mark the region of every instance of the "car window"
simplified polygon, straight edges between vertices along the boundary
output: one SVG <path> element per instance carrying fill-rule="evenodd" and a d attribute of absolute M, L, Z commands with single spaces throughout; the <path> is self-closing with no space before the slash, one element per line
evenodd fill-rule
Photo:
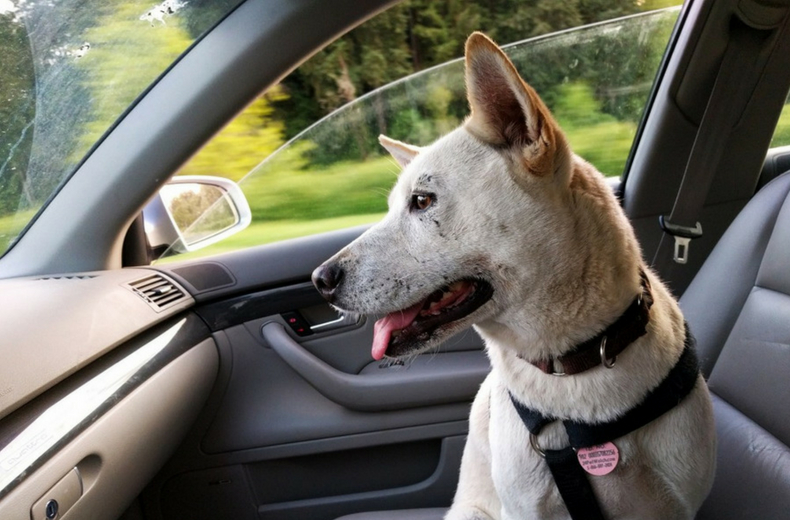
<path fill-rule="evenodd" d="M 100 138 L 127 108 L 187 47 L 235 6 L 241 0 L 165 0 L 158 4 L 149 0 L 0 0 L 0 186 L 0 254 L 4 253 Z"/>
<path fill-rule="evenodd" d="M 609 176 L 621 176 L 655 76 L 680 9 L 662 9 L 527 39 L 522 38 L 552 27 L 538 12 L 529 9 L 516 15 L 503 13 L 496 24 L 487 23 L 471 1 L 464 12 L 455 1 L 457 12 L 430 13 L 426 2 L 407 2 L 357 28 L 299 68 L 296 73 L 257 99 L 178 172 L 184 175 L 219 175 L 238 181 L 252 210 L 252 224 L 240 233 L 187 256 L 202 256 L 375 221 L 387 210 L 386 195 L 400 169 L 376 142 L 379 134 L 423 146 L 460 124 L 467 114 L 462 59 L 450 59 L 462 54 L 464 38 L 474 29 L 481 28 L 498 39 L 523 76 L 547 102 L 568 135 L 574 150 Z M 448 16 L 456 22 L 454 37 L 436 27 Z M 573 23 L 585 21 L 581 11 L 596 2 L 579 1 Z M 315 115 L 329 111 L 328 115 L 301 131 Z M 417 68 L 419 72 L 391 81 Z M 424 38 L 415 45 L 415 35 Z"/>
<path fill-rule="evenodd" d="M 770 145 L 770 147 L 776 147 L 790 145 L 790 95 L 789 95 L 783 108 L 777 123 Z"/>

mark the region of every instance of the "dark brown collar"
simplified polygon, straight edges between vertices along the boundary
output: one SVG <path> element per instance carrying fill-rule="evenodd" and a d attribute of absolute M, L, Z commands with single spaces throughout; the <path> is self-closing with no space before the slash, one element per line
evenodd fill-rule
<path fill-rule="evenodd" d="M 608 368 L 613 368 L 617 355 L 633 342 L 646 333 L 646 328 L 649 321 L 649 311 L 653 301 L 650 284 L 644 271 L 640 267 L 641 292 L 619 318 L 602 332 L 590 339 L 578 345 L 568 353 L 557 358 L 539 361 L 531 363 L 545 373 L 558 376 L 575 375 L 602 364 Z M 557 362 L 561 363 L 562 371 L 557 372 Z"/>

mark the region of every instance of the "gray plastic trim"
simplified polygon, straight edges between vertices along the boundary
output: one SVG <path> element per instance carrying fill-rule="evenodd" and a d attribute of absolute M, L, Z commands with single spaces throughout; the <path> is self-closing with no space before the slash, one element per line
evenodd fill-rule
<path fill-rule="evenodd" d="M 259 517 L 274 520 L 282 520 L 294 518 L 314 518 L 319 512 L 323 518 L 330 512 L 335 515 L 343 515 L 364 508 L 370 508 L 371 510 L 397 508 L 405 501 L 412 507 L 436 507 L 449 505 L 456 488 L 458 480 L 458 467 L 466 441 L 464 436 L 445 438 L 442 443 L 441 456 L 435 472 L 425 481 L 412 485 L 393 489 L 272 504 L 258 506 Z"/>
<path fill-rule="evenodd" d="M 790 169 L 790 145 L 785 146 L 776 147 L 769 150 L 764 161 L 757 188 L 758 192 L 764 186 L 777 177 Z"/>
<path fill-rule="evenodd" d="M 282 358 L 291 367 L 324 396 L 347 408 L 362 411 L 379 411 L 412 408 L 472 400 L 482 382 L 491 369 L 484 351 L 474 351 L 447 353 L 418 357 L 407 367 L 394 367 L 372 374 L 368 370 L 354 376 L 337 370 L 307 351 L 289 336 L 281 324 L 272 322 L 264 325 L 262 331 L 265 340 Z"/>
<path fill-rule="evenodd" d="M 207 331 L 200 319 L 187 314 L 140 336 L 126 348 L 118 349 L 84 371 L 93 373 L 81 381 L 81 373 L 62 385 L 67 388 L 62 395 L 55 395 L 60 388 L 54 390 L 18 413 L 7 418 L 0 425 L 0 499 L 21 483 L 55 453 L 112 409 L 113 405 L 128 395 L 172 361 L 206 337 Z"/>

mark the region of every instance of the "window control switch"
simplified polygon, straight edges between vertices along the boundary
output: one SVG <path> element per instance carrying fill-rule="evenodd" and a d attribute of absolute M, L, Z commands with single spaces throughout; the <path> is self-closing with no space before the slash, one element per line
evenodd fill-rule
<path fill-rule="evenodd" d="M 307 336 L 313 334 L 310 326 L 300 313 L 296 312 L 288 312 L 281 315 L 284 320 L 293 331 L 300 337 Z"/>

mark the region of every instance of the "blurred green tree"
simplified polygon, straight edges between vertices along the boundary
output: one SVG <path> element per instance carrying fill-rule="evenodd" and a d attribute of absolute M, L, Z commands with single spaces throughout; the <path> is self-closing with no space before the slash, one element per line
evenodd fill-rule
<path fill-rule="evenodd" d="M 274 87 L 258 98 L 216 135 L 179 171 L 179 175 L 216 175 L 238 181 L 257 166 L 259 162 L 277 149 L 283 142 L 284 123 L 280 120 L 274 119 L 271 102 L 286 99 L 281 89 Z"/>
<path fill-rule="evenodd" d="M 28 193 L 27 171 L 33 134 L 33 120 L 35 113 L 35 74 L 25 26 L 12 11 L 0 14 L 0 51 L 2 55 L 0 62 L 0 139 L 0 216 L 13 213 L 30 205 L 32 194 Z"/>

